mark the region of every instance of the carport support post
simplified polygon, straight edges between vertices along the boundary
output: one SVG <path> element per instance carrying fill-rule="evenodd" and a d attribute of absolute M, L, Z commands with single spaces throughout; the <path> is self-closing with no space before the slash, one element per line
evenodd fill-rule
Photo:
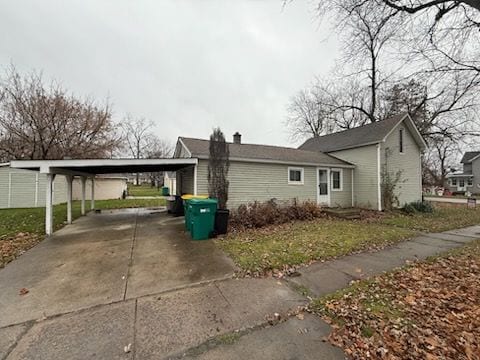
<path fill-rule="evenodd" d="M 86 189 L 86 179 L 83 175 L 81 178 L 82 197 L 81 198 L 81 215 L 85 215 L 85 207 Z"/>
<path fill-rule="evenodd" d="M 72 223 L 72 190 L 73 176 L 69 175 L 66 176 L 67 184 L 67 223 L 70 224 Z"/>
<path fill-rule="evenodd" d="M 94 210 L 95 208 L 95 199 L 94 194 L 95 194 L 94 190 L 95 186 L 95 179 L 93 176 L 91 179 L 91 210 Z"/>
<path fill-rule="evenodd" d="M 52 235 L 53 231 L 53 185 L 55 177 L 55 174 L 47 173 L 47 178 L 46 201 L 46 205 L 45 228 L 45 232 L 47 236 L 48 236 Z"/>

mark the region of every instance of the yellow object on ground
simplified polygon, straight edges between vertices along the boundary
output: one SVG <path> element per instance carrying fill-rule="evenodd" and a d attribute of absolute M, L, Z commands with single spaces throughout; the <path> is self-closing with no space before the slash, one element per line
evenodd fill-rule
<path fill-rule="evenodd" d="M 197 199 L 207 199 L 208 197 L 208 195 L 197 195 L 189 194 L 185 194 L 180 197 L 184 200 Z"/>

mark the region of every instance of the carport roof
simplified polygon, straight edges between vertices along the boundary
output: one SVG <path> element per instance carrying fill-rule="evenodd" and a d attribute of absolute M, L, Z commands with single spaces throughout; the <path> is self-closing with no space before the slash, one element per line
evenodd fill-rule
<path fill-rule="evenodd" d="M 86 159 L 52 160 L 14 160 L 9 163 L 12 168 L 16 168 L 39 171 L 43 173 L 59 174 L 85 176 L 91 176 L 97 174 L 106 174 L 129 173 L 166 171 L 175 171 L 186 167 L 196 165 L 199 159 L 193 158 L 178 159 L 168 158 L 166 159 Z"/>

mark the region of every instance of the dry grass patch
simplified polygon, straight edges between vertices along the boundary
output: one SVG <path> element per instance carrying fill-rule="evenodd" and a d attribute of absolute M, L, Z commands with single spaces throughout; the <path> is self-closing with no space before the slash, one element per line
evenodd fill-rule
<path fill-rule="evenodd" d="M 324 260 L 370 249 L 378 249 L 416 235 L 415 231 L 386 225 L 379 223 L 369 223 L 361 221 L 350 221 L 326 218 L 322 218 L 311 221 L 299 221 L 273 227 L 269 227 L 258 230 L 250 230 L 229 235 L 216 241 L 220 247 L 233 258 L 236 264 L 248 273 L 261 274 L 275 270 L 283 270 L 287 268 L 317 260 Z"/>

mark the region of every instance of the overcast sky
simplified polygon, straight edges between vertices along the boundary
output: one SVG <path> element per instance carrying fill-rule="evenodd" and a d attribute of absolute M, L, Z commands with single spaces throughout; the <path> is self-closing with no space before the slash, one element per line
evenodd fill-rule
<path fill-rule="evenodd" d="M 296 0 L 283 9 L 281 0 L 260 1 L 248 0 L 243 1 L 123 0 L 56 0 L 0 0 L 1 15 L 0 28 L 0 66 L 5 67 L 12 62 L 21 71 L 42 70 L 46 78 L 54 78 L 78 96 L 90 96 L 103 101 L 107 96 L 113 104 L 115 119 L 119 120 L 127 113 L 155 121 L 155 134 L 174 142 L 179 135 L 207 138 L 214 126 L 220 126 L 229 140 L 236 130 L 243 134 L 243 142 L 290 145 L 284 124 L 289 98 L 312 81 L 314 76 L 327 73 L 332 67 L 338 51 L 335 38 L 329 35 L 329 24 L 320 24 L 314 15 L 315 2 Z"/>

